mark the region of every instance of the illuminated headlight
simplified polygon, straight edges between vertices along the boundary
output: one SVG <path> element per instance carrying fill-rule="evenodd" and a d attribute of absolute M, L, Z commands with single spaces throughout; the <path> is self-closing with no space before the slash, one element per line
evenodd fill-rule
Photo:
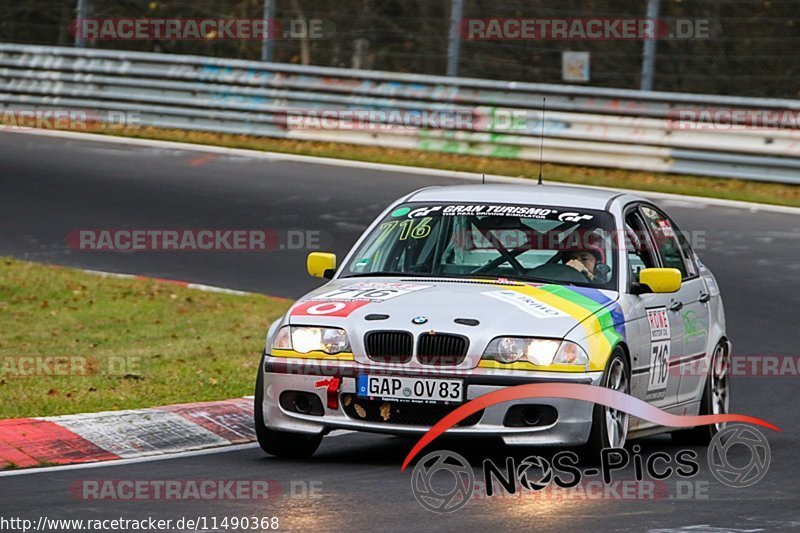
<path fill-rule="evenodd" d="M 351 350 L 345 330 L 338 328 L 310 327 L 306 326 L 285 326 L 277 332 L 272 344 L 272 348 L 279 349 L 293 350 L 299 353 L 308 353 L 314 351 L 320 351 L 332 355 Z"/>
<path fill-rule="evenodd" d="M 569 341 L 561 341 L 550 339 L 545 339 L 518 337 L 500 337 L 492 340 L 484 352 L 482 358 L 508 364 L 521 361 L 528 362 L 538 366 L 547 366 L 553 364 L 559 364 L 576 365 L 585 367 L 588 363 L 588 357 L 584 350 L 578 345 Z"/>

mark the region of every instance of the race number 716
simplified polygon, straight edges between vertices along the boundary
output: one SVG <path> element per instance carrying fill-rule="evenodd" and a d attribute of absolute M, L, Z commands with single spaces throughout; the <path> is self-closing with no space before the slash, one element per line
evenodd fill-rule
<path fill-rule="evenodd" d="M 652 344 L 651 353 L 651 368 L 650 375 L 649 390 L 657 390 L 665 387 L 668 374 L 669 342 L 656 342 Z"/>

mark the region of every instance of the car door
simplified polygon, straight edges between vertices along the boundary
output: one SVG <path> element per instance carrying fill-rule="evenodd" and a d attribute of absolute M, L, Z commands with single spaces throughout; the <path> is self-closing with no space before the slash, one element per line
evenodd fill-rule
<path fill-rule="evenodd" d="M 699 274 L 688 240 L 671 219 L 655 206 L 644 204 L 638 208 L 652 235 L 663 267 L 680 269 L 682 276 L 682 284 L 679 291 L 671 295 L 668 307 L 668 315 L 674 341 L 670 361 L 669 375 L 680 378 L 677 396 L 678 404 L 692 401 L 697 395 L 697 390 L 703 380 L 704 373 L 697 371 L 698 363 L 706 357 L 709 323 L 708 290 Z"/>
<path fill-rule="evenodd" d="M 635 328 L 637 335 L 629 338 L 629 342 L 636 343 L 630 347 L 634 356 L 632 363 L 632 390 L 636 396 L 658 407 L 666 408 L 676 404 L 679 385 L 679 376 L 670 375 L 669 362 L 678 342 L 676 328 L 672 327 L 674 320 L 670 317 L 669 307 L 672 303 L 673 295 L 649 293 L 633 294 L 630 285 L 629 289 L 631 306 L 627 313 Z M 638 280 L 638 271 L 644 268 L 655 268 L 661 266 L 661 261 L 646 223 L 635 205 L 625 211 L 627 261 L 630 272 L 628 278 L 632 281 Z M 651 425 L 636 420 L 633 426 Z"/>

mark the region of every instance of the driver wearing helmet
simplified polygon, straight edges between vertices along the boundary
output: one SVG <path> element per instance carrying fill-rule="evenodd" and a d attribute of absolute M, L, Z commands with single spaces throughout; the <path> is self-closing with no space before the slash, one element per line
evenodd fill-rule
<path fill-rule="evenodd" d="M 562 258 L 563 264 L 572 267 L 585 275 L 590 280 L 594 280 L 597 275 L 596 267 L 600 264 L 605 264 L 604 252 L 601 246 L 592 243 L 588 243 L 580 247 L 571 248 L 564 251 Z"/>

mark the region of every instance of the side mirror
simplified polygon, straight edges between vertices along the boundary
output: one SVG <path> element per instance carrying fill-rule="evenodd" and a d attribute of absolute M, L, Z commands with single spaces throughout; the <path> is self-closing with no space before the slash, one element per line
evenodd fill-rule
<path fill-rule="evenodd" d="M 639 271 L 639 277 L 638 284 L 640 289 L 636 292 L 673 293 L 680 289 L 682 281 L 682 276 L 680 270 L 673 268 L 647 268 Z"/>
<path fill-rule="evenodd" d="M 317 252 L 313 252 L 308 255 L 307 262 L 307 269 L 310 276 L 331 279 L 335 273 L 337 262 L 336 255 L 332 253 Z"/>

